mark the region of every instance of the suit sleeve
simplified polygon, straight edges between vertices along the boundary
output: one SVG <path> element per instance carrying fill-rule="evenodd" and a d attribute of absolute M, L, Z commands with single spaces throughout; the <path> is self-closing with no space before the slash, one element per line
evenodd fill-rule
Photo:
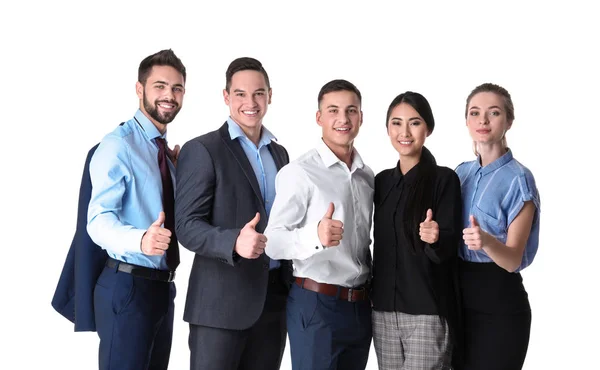
<path fill-rule="evenodd" d="M 216 182 L 216 178 L 213 159 L 204 145 L 196 139 L 184 145 L 179 155 L 176 173 L 176 189 L 175 210 L 176 234 L 179 241 L 185 248 L 203 257 L 217 259 L 230 265 L 234 265 L 233 253 L 236 241 L 241 229 L 227 229 L 211 224 Z"/>
<path fill-rule="evenodd" d="M 457 255 L 461 235 L 462 225 L 462 205 L 460 181 L 457 175 L 453 172 L 447 172 L 438 182 L 436 192 L 437 193 L 435 207 L 433 210 L 433 219 L 438 223 L 439 229 L 439 237 L 437 243 L 431 244 L 425 243 L 425 252 L 431 261 L 438 264 L 443 262 Z"/>

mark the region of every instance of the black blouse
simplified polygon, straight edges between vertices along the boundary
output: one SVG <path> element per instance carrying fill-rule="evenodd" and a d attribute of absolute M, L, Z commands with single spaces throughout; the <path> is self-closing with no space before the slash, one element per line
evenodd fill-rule
<path fill-rule="evenodd" d="M 373 309 L 380 311 L 394 311 L 412 314 L 439 315 L 448 319 L 451 326 L 455 323 L 455 318 L 458 312 L 457 277 L 456 272 L 458 248 L 462 239 L 462 208 L 460 181 L 454 171 L 446 167 L 437 166 L 434 156 L 424 147 L 420 162 L 404 175 L 400 172 L 400 161 L 395 168 L 382 171 L 375 178 L 374 248 L 372 288 L 372 296 Z M 430 199 L 433 218 L 438 223 L 440 231 L 438 241 L 431 245 L 421 241 L 418 234 L 418 223 L 415 230 L 408 230 L 413 237 L 407 236 L 406 232 L 414 215 L 405 214 L 408 198 L 415 195 L 414 185 L 421 186 L 424 174 L 429 174 L 431 194 L 424 198 Z"/>

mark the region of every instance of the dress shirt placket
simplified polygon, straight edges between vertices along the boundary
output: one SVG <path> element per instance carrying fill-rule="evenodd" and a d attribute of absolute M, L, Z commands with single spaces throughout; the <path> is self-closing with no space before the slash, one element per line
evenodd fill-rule
<path fill-rule="evenodd" d="M 358 197 L 359 199 L 359 191 L 356 186 L 356 182 L 354 180 L 354 176 L 358 170 L 355 168 L 351 171 L 347 170 L 349 175 L 349 183 L 351 191 L 352 197 L 352 207 L 354 224 L 352 229 L 353 233 L 352 243 L 350 244 L 351 248 L 352 257 L 358 266 L 358 270 L 354 280 L 353 286 L 357 286 L 357 279 L 359 278 L 362 267 L 359 256 L 359 247 L 360 249 L 358 234 L 358 225 L 360 224 L 360 220 L 358 218 L 360 207 Z"/>

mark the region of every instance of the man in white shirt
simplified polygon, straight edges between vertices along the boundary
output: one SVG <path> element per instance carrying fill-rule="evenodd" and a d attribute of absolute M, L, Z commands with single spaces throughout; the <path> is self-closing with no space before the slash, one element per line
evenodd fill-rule
<path fill-rule="evenodd" d="M 315 148 L 282 168 L 276 178 L 276 195 L 265 234 L 267 241 L 265 252 L 270 258 L 293 260 L 294 280 L 287 302 L 287 321 L 293 369 L 312 369 L 366 369 L 371 339 L 371 311 L 367 284 L 371 268 L 370 233 L 373 207 L 374 175 L 371 169 L 364 164 L 353 144 L 362 123 L 361 94 L 353 84 L 344 80 L 333 80 L 323 86 L 318 96 L 319 109 L 316 114 L 317 123 L 322 127 L 322 139 Z"/>

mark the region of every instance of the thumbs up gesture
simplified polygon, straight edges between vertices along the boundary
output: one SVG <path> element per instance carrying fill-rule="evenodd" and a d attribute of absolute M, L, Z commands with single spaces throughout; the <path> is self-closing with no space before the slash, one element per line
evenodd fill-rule
<path fill-rule="evenodd" d="M 144 254 L 149 255 L 163 255 L 168 248 L 171 240 L 171 231 L 162 227 L 165 220 L 165 213 L 161 211 L 156 221 L 154 221 L 144 234 L 141 243 L 141 249 Z"/>
<path fill-rule="evenodd" d="M 241 230 L 236 241 L 235 248 L 235 252 L 241 257 L 249 259 L 256 259 L 263 253 L 266 246 L 267 238 L 266 236 L 260 233 L 256 232 L 255 228 L 260 220 L 260 213 L 257 212 L 254 218 L 247 223 Z"/>
<path fill-rule="evenodd" d="M 474 216 L 471 214 L 469 218 L 470 222 L 470 227 L 463 229 L 463 239 L 469 250 L 481 250 L 485 244 L 485 240 L 490 236 L 486 232 L 482 230 Z"/>
<path fill-rule="evenodd" d="M 339 245 L 342 239 L 343 231 L 343 224 L 341 221 L 333 219 L 333 215 L 335 208 L 333 203 L 329 203 L 328 209 L 318 225 L 318 233 L 319 239 L 322 245 L 326 247 L 331 247 Z"/>
<path fill-rule="evenodd" d="M 420 238 L 424 243 L 432 244 L 438 241 L 439 235 L 439 226 L 437 222 L 433 220 L 433 214 L 431 209 L 427 209 L 426 219 L 420 223 L 420 227 L 419 232 Z"/>

